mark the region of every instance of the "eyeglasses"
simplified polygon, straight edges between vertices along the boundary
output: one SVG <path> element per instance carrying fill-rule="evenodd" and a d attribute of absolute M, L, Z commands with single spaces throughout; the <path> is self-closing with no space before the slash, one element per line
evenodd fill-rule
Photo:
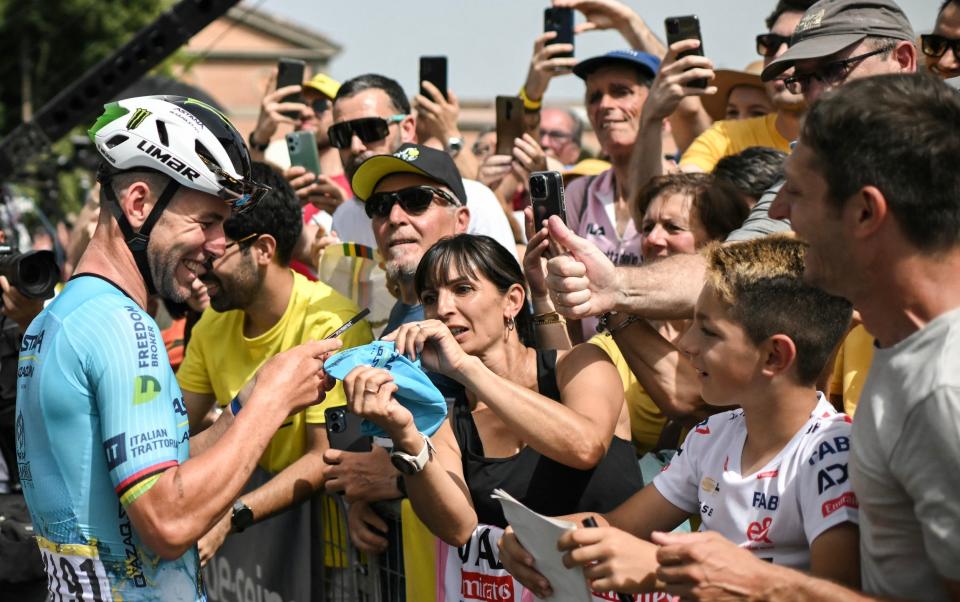
<path fill-rule="evenodd" d="M 329 128 L 329 138 L 331 146 L 340 149 L 345 149 L 350 147 L 354 134 L 364 143 L 368 143 L 383 140 L 388 134 L 390 124 L 402 121 L 407 116 L 403 114 L 396 114 L 387 118 L 371 117 L 356 119 L 335 124 Z"/>
<path fill-rule="evenodd" d="M 795 94 L 805 93 L 809 86 L 812 78 L 827 86 L 834 87 L 844 82 L 857 65 L 865 59 L 891 50 L 892 46 L 886 46 L 867 53 L 845 59 L 830 62 L 810 73 L 797 73 L 784 79 L 784 84 L 789 91 Z"/>
<path fill-rule="evenodd" d="M 935 34 L 925 34 L 921 36 L 921 48 L 923 53 L 928 56 L 938 58 L 942 56 L 948 48 L 952 49 L 955 58 L 960 62 L 960 39 L 951 39 Z"/>
<path fill-rule="evenodd" d="M 756 37 L 756 50 L 759 55 L 768 58 L 773 58 L 784 44 L 789 46 L 790 42 L 790 36 L 785 36 L 770 32 L 772 33 L 761 34 Z"/>
<path fill-rule="evenodd" d="M 258 233 L 252 233 L 245 236 L 238 240 L 233 241 L 226 244 L 224 248 L 225 252 L 235 246 L 238 246 L 244 243 L 250 242 L 251 244 L 261 235 Z"/>
<path fill-rule="evenodd" d="M 365 204 L 365 212 L 369 218 L 379 217 L 384 218 L 388 217 L 395 203 L 399 204 L 404 211 L 411 215 L 420 215 L 428 209 L 434 198 L 439 197 L 449 204 L 460 205 L 451 195 L 440 189 L 430 186 L 417 186 L 396 191 L 377 193 L 370 196 Z"/>
<path fill-rule="evenodd" d="M 572 134 L 564 132 L 557 130 L 549 130 L 541 129 L 539 132 L 540 138 L 546 137 L 555 140 L 561 141 L 572 140 Z"/>

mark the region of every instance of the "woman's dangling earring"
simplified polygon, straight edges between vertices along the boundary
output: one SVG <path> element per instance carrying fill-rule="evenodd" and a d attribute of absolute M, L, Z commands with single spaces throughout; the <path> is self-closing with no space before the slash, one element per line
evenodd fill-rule
<path fill-rule="evenodd" d="M 515 328 L 515 321 L 513 317 L 509 317 L 506 321 L 506 326 L 509 331 L 513 331 Z"/>

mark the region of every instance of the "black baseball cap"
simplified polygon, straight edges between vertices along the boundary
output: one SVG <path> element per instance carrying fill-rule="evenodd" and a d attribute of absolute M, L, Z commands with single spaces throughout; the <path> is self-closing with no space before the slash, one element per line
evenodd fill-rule
<path fill-rule="evenodd" d="M 352 190 L 359 200 L 366 201 L 383 178 L 396 173 L 411 173 L 423 176 L 445 186 L 451 190 L 459 203 L 463 206 L 467 200 L 461 177 L 452 158 L 445 152 L 421 145 L 405 143 L 392 155 L 377 155 L 369 158 L 359 165 L 351 181 Z"/>
<path fill-rule="evenodd" d="M 899 6 L 892 0 L 821 0 L 807 9 L 792 35 L 789 49 L 765 68 L 761 75 L 762 81 L 770 81 L 792 67 L 797 61 L 822 58 L 832 55 L 869 37 L 881 37 L 915 42 L 916 36 L 909 21 Z"/>

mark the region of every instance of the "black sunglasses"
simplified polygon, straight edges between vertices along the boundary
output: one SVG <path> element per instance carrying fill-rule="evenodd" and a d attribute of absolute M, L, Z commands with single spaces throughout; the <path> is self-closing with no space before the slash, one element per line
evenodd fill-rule
<path fill-rule="evenodd" d="M 797 73 L 783 80 L 784 84 L 789 91 L 795 94 L 804 93 L 809 87 L 811 79 L 815 79 L 825 85 L 834 87 L 844 82 L 856 66 L 865 59 L 892 50 L 893 46 L 886 46 L 866 53 L 845 59 L 830 62 L 809 73 Z"/>
<path fill-rule="evenodd" d="M 931 57 L 938 58 L 942 56 L 948 48 L 952 49 L 955 57 L 960 61 L 960 39 L 951 39 L 935 34 L 925 34 L 921 36 L 921 49 L 924 54 Z"/>
<path fill-rule="evenodd" d="M 756 38 L 756 50 L 759 55 L 768 58 L 773 58 L 784 44 L 789 46 L 790 42 L 790 36 L 785 36 L 774 33 L 759 34 Z"/>
<path fill-rule="evenodd" d="M 325 112 L 330 108 L 330 104 L 329 100 L 325 97 L 319 97 L 321 98 L 316 98 L 309 103 L 310 106 L 314 113 L 319 116 Z"/>
<path fill-rule="evenodd" d="M 365 212 L 369 218 L 380 217 L 384 218 L 388 217 L 395 203 L 399 204 L 404 211 L 411 215 L 418 215 L 424 213 L 430 206 L 434 198 L 439 197 L 449 204 L 458 205 L 459 203 L 448 193 L 440 189 L 430 186 L 417 186 L 396 191 L 376 193 L 370 196 L 365 204 Z"/>
<path fill-rule="evenodd" d="M 390 124 L 402 121 L 407 116 L 403 114 L 397 114 L 387 118 L 371 117 L 356 119 L 335 124 L 329 128 L 328 133 L 331 146 L 340 149 L 345 149 L 350 147 L 354 134 L 364 143 L 369 143 L 385 139 L 388 134 Z"/>

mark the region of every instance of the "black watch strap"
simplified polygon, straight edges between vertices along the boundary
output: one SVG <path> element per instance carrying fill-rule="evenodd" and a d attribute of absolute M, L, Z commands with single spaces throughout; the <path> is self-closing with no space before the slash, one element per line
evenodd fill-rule
<path fill-rule="evenodd" d="M 255 130 L 252 130 L 248 136 L 248 143 L 251 149 L 251 150 L 255 150 L 260 152 L 264 152 L 267 148 L 269 146 L 269 142 L 265 143 L 260 143 L 256 142 L 254 138 Z"/>

